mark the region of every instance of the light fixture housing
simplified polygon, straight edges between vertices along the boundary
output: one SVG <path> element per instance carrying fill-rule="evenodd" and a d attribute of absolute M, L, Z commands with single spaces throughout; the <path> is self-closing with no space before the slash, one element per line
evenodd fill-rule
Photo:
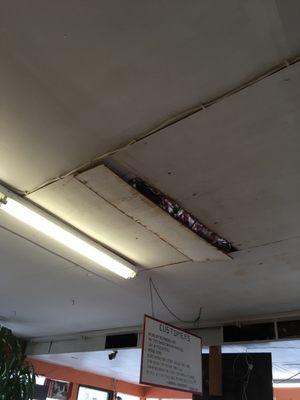
<path fill-rule="evenodd" d="M 26 224 L 54 240 L 64 245 L 68 248 L 94 262 L 104 268 L 126 279 L 135 277 L 136 273 L 131 264 L 120 257 L 99 245 L 93 245 L 82 239 L 44 216 L 28 207 L 22 202 L 6 196 L 0 200 L 0 209 L 13 217 Z"/>

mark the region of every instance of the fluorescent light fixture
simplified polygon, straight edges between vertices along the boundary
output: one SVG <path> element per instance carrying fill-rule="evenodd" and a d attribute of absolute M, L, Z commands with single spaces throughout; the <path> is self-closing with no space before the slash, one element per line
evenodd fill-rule
<path fill-rule="evenodd" d="M 112 253 L 109 253 L 105 248 L 103 251 L 83 240 L 54 223 L 17 201 L 11 198 L 5 198 L 0 204 L 1 209 L 12 216 L 58 242 L 64 245 L 75 252 L 85 257 L 99 265 L 126 279 L 135 277 L 135 271 L 125 264 L 130 264 L 124 261 L 124 262 L 117 256 Z"/>

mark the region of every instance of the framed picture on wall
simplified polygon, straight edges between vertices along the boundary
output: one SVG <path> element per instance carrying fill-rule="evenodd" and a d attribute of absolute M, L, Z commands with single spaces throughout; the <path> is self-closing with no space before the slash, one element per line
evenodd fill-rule
<path fill-rule="evenodd" d="M 70 387 L 70 383 L 66 382 L 58 381 L 51 380 L 49 384 L 48 397 L 49 398 L 59 400 L 67 400 L 68 398 Z"/>

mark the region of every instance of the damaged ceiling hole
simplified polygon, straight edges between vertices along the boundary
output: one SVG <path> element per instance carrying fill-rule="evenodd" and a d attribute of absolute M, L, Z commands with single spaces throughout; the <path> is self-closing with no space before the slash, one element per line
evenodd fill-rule
<path fill-rule="evenodd" d="M 210 244 L 226 253 L 237 251 L 233 244 L 210 229 L 168 196 L 139 178 L 135 178 L 129 181 L 129 184 L 139 192 L 150 200 L 162 209 L 172 217 L 181 223 Z"/>

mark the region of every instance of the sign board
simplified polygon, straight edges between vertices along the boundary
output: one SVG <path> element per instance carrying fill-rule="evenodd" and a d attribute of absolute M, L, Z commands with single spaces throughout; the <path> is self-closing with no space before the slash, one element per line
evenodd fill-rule
<path fill-rule="evenodd" d="M 144 323 L 144 335 L 141 366 L 140 383 L 155 386 L 195 393 L 202 393 L 202 343 L 200 338 L 166 323 L 146 315 Z"/>

